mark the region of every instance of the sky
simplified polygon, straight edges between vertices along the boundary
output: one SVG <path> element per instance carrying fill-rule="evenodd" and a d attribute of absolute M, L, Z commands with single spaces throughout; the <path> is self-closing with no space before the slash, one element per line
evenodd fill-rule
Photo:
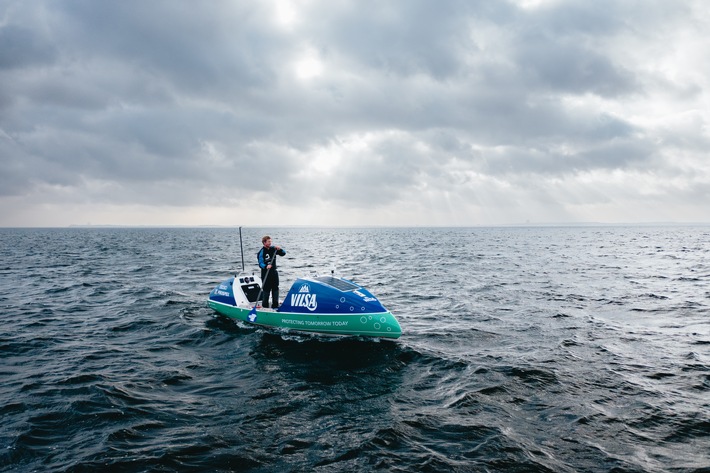
<path fill-rule="evenodd" d="M 458 226 L 569 223 L 710 222 L 710 11 L 705 0 L 376 0 L 209 0 L 0 0 L 0 226 L 137 225 L 209 225 Z"/>

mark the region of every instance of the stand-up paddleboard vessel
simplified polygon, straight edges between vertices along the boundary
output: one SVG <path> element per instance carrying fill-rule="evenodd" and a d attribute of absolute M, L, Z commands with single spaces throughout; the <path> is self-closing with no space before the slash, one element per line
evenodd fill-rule
<path fill-rule="evenodd" d="M 261 277 L 243 272 L 224 281 L 214 288 L 209 295 L 209 306 L 222 315 L 254 324 L 283 329 L 331 335 L 378 337 L 392 339 L 400 338 L 401 328 L 395 317 L 368 290 L 349 280 L 331 275 L 298 278 L 292 285 L 285 299 L 277 309 L 260 308 Z"/>
<path fill-rule="evenodd" d="M 222 282 L 211 291 L 208 302 L 210 307 L 224 316 L 253 324 L 282 329 L 329 335 L 379 337 L 389 339 L 400 338 L 401 328 L 395 317 L 365 288 L 349 280 L 331 275 L 298 278 L 292 285 L 284 301 L 276 308 L 261 308 L 262 280 L 258 275 L 245 273 L 241 230 L 240 226 L 239 231 L 242 254 L 242 272 Z"/>

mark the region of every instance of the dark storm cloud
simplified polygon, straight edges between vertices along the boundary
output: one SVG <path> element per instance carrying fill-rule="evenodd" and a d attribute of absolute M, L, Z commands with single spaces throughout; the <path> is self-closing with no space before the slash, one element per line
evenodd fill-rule
<path fill-rule="evenodd" d="M 49 63 L 53 61 L 56 57 L 56 51 L 47 38 L 28 28 L 23 27 L 20 25 L 8 25 L 0 29 L 0 70 L 14 69 Z"/>
<path fill-rule="evenodd" d="M 191 93 L 209 93 L 210 89 L 224 87 L 230 84 L 262 86 L 274 75 L 259 46 L 267 37 L 269 42 L 278 44 L 278 39 L 260 26 L 267 18 L 268 10 L 250 7 L 248 3 L 219 1 L 212 2 L 209 8 L 196 8 L 193 3 L 164 1 L 144 2 L 130 0 L 121 2 L 70 1 L 64 11 L 63 33 L 75 48 L 81 47 L 80 54 L 106 56 L 132 67 L 145 70 L 159 77 L 167 78 L 172 86 L 185 89 Z M 90 39 L 89 43 L 79 46 Z"/>

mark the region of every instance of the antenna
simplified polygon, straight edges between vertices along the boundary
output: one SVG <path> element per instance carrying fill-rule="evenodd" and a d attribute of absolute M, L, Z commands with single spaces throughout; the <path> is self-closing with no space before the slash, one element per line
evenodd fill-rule
<path fill-rule="evenodd" d="M 241 251 L 241 255 L 242 271 L 243 272 L 245 271 L 244 256 L 243 249 L 242 232 L 242 228 L 240 225 L 239 229 L 240 247 Z"/>

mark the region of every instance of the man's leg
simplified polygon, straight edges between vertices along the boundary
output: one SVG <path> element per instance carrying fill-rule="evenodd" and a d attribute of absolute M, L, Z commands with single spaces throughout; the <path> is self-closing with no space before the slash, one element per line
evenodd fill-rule
<path fill-rule="evenodd" d="M 279 308 L 279 275 L 278 271 L 274 270 L 272 276 L 271 282 L 272 300 L 272 308 Z"/>
<path fill-rule="evenodd" d="M 279 290 L 277 286 L 276 286 L 271 289 L 272 296 L 272 309 L 273 307 L 275 309 L 279 307 Z"/>

